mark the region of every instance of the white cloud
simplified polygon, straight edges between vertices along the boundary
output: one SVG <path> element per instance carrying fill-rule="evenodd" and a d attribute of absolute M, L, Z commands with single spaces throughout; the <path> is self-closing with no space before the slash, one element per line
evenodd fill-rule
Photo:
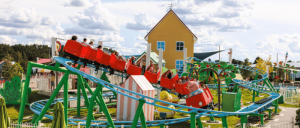
<path fill-rule="evenodd" d="M 11 45 L 16 42 L 18 41 L 16 39 L 12 39 L 11 37 L 3 35 L 0 35 L 0 43 L 4 44 Z"/>
<path fill-rule="evenodd" d="M 79 27 L 85 28 L 83 29 L 99 30 L 106 31 L 104 30 L 111 31 L 120 31 L 116 17 L 105 8 L 100 1 L 93 1 L 95 2 L 93 6 L 86 8 L 85 8 L 83 12 L 72 15 L 69 18 L 73 24 L 75 24 Z"/>
<path fill-rule="evenodd" d="M 300 52 L 300 40 L 296 42 L 293 42 L 288 45 L 291 51 L 294 52 Z"/>
<path fill-rule="evenodd" d="M 63 6 L 71 6 L 80 7 L 84 7 L 90 5 L 89 0 L 70 0 L 68 1 L 63 3 Z"/>
<path fill-rule="evenodd" d="M 154 25 L 159 21 L 155 19 L 156 18 L 151 17 L 147 14 L 143 13 L 138 13 L 134 15 L 134 22 L 130 23 L 128 23 L 126 24 L 126 28 L 134 30 L 148 30 L 148 31 L 154 27 Z"/>

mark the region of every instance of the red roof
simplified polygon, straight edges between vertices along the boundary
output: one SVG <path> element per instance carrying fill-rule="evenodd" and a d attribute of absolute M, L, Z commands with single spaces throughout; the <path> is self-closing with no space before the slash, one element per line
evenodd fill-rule
<path fill-rule="evenodd" d="M 144 38 L 145 38 L 158 26 L 160 22 L 162 22 L 163 19 L 171 12 L 175 15 L 177 19 L 181 22 L 192 35 L 197 39 L 197 38 L 192 32 L 184 23 L 176 14 L 171 8 L 170 11 L 156 24 L 151 30 Z"/>

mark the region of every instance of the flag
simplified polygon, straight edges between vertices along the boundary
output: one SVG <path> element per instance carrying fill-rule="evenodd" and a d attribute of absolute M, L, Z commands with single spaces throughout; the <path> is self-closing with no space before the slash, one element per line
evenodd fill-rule
<path fill-rule="evenodd" d="M 289 52 L 286 52 L 286 58 L 285 58 L 287 61 L 288 53 Z"/>

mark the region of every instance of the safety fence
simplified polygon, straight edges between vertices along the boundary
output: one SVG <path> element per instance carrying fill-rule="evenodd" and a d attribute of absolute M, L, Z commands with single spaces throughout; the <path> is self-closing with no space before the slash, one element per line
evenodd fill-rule
<path fill-rule="evenodd" d="M 298 105 L 300 102 L 300 93 L 296 91 L 299 89 L 298 88 L 294 89 L 289 89 L 287 85 L 286 87 L 284 87 L 280 88 L 280 93 L 283 97 L 284 102 L 288 104 L 294 104 Z"/>
<path fill-rule="evenodd" d="M 290 118 L 292 119 L 284 120 L 279 120 L 277 121 L 271 120 L 269 123 L 262 126 L 251 126 L 251 124 L 245 124 L 244 123 L 243 128 L 299 128 L 299 127 L 295 125 L 295 117 Z"/>

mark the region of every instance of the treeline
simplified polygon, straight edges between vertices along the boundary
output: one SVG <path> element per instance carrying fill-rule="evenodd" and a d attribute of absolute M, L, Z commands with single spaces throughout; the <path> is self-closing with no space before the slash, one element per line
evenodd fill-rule
<path fill-rule="evenodd" d="M 19 58 L 21 53 L 22 59 L 29 61 L 36 61 L 37 56 L 38 57 L 43 58 L 49 58 L 51 54 L 51 48 L 46 45 L 35 45 L 37 44 L 31 45 L 24 45 L 20 44 L 12 45 L 12 46 L 4 44 L 0 44 L 0 58 L 2 61 L 4 57 L 9 53 L 14 60 L 14 61 L 18 62 L 20 61 Z"/>

